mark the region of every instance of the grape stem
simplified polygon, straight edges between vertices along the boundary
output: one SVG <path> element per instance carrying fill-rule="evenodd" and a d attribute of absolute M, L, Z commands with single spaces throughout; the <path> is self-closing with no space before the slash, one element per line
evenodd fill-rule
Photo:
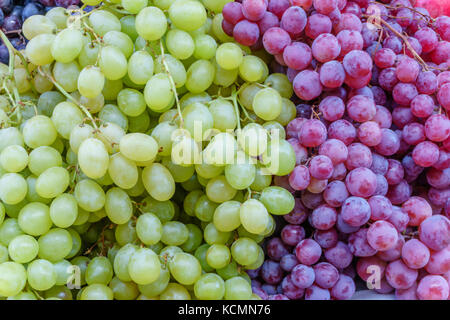
<path fill-rule="evenodd" d="M 74 103 L 79 106 L 81 110 L 82 110 L 92 123 L 96 131 L 100 131 L 93 117 L 86 107 L 84 106 L 66 91 L 64 89 L 53 77 L 53 76 L 49 74 L 44 72 L 40 66 L 39 65 L 38 69 L 41 74 L 42 75 L 48 78 L 54 85 L 66 98 Z"/>
<path fill-rule="evenodd" d="M 176 89 L 175 83 L 171 74 L 168 66 L 166 61 L 165 60 L 165 56 L 163 44 L 161 40 L 160 39 L 161 60 L 163 66 L 168 76 L 172 91 L 173 91 L 176 103 L 178 114 L 180 118 L 180 127 L 183 128 L 184 126 L 184 121 L 182 115 L 181 108 Z"/>
<path fill-rule="evenodd" d="M 236 88 L 234 85 L 232 89 L 232 93 L 231 97 L 235 111 L 236 114 L 237 126 L 240 133 L 241 130 L 240 115 L 237 100 L 237 93 Z"/>

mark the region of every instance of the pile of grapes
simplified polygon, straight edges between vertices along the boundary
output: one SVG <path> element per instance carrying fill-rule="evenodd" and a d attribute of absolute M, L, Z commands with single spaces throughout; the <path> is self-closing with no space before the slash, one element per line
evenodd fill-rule
<path fill-rule="evenodd" d="M 266 243 L 267 260 L 260 269 L 249 272 L 255 293 L 264 299 L 350 299 L 355 291 L 355 279 L 367 280 L 367 286 L 379 293 L 395 293 L 396 299 L 448 299 L 450 275 L 450 127 L 448 115 L 450 108 L 450 17 L 442 15 L 433 19 L 425 8 L 414 7 L 409 0 L 384 0 L 379 3 L 366 0 L 245 0 L 226 4 L 223 10 L 223 30 L 238 42 L 258 50 L 262 47 L 275 58 L 271 71 L 287 74 L 297 98 L 297 117 L 287 125 L 286 134 L 296 153 L 296 167 L 289 176 L 278 182 L 296 196 L 294 213 L 284 216 L 287 223 L 279 235 Z"/>
<path fill-rule="evenodd" d="M 24 21 L 22 32 L 27 41 L 25 50 L 16 51 L 5 33 L 0 35 L 9 53 L 8 65 L 0 64 L 0 297 L 10 299 L 261 299 L 252 292 L 250 278 L 245 271 L 260 268 L 266 255 L 259 243 L 275 231 L 275 216 L 289 214 L 295 206 L 294 196 L 287 190 L 272 184 L 272 176 L 286 176 L 294 169 L 296 161 L 294 149 L 285 138 L 284 128 L 296 115 L 295 104 L 289 100 L 294 91 L 285 74 L 269 74 L 270 55 L 263 52 L 252 54 L 249 48 L 238 44 L 223 32 L 221 11 L 225 1 L 207 1 L 203 4 L 194 0 L 156 1 L 150 6 L 147 1 L 125 0 L 118 4 L 96 1 L 85 1 L 96 8 L 52 8 L 44 15 L 33 15 Z"/>

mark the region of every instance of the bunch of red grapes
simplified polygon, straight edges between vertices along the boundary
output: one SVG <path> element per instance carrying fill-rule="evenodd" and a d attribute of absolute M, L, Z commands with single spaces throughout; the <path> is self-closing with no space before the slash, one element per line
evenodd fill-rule
<path fill-rule="evenodd" d="M 238 42 L 255 50 L 264 49 L 275 57 L 272 71 L 286 73 L 292 83 L 296 96 L 298 116 L 287 125 L 286 133 L 296 153 L 297 166 L 289 176 L 279 178 L 276 182 L 296 194 L 296 206 L 293 212 L 285 217 L 286 223 L 279 236 L 266 242 L 267 259 L 260 269 L 250 271 L 254 292 L 264 299 L 350 299 L 356 291 L 355 281 L 360 278 L 378 293 L 395 293 L 396 299 L 448 299 L 450 275 L 450 140 L 450 70 L 450 17 L 442 15 L 433 19 L 425 8 L 416 7 L 408 0 L 383 0 L 379 3 L 366 0 L 244 0 L 226 4 L 223 10 L 223 30 Z"/>

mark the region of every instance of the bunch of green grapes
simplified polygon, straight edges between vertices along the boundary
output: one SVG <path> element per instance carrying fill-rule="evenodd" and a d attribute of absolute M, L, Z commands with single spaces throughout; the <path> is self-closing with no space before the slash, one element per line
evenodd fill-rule
<path fill-rule="evenodd" d="M 98 6 L 90 12 L 52 8 L 45 16 L 35 15 L 23 22 L 23 33 L 29 41 L 25 50 L 11 55 L 12 67 L 0 65 L 1 96 L 0 102 L 0 297 L 11 299 L 254 299 L 246 270 L 258 269 L 265 260 L 260 244 L 275 228 L 274 216 L 287 214 L 294 209 L 294 198 L 290 192 L 272 184 L 272 177 L 289 175 L 295 165 L 295 152 L 285 138 L 284 126 L 295 117 L 295 106 L 290 100 L 292 87 L 285 75 L 268 73 L 268 57 L 262 52 L 251 53 L 250 49 L 237 44 L 223 32 L 221 11 L 227 0 L 153 0 L 127 0 L 105 2 L 86 0 L 84 4 Z"/>

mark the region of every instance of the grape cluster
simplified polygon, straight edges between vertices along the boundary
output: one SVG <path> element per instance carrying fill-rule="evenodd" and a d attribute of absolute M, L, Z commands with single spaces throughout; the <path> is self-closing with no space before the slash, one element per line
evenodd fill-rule
<path fill-rule="evenodd" d="M 85 0 L 83 9 L 54 7 L 44 15 L 33 15 L 24 21 L 22 31 L 28 42 L 24 50 L 16 51 L 4 34 L 0 33 L 10 53 L 10 66 L 0 64 L 1 95 L 0 104 L 0 297 L 11 299 L 223 299 L 260 299 L 251 291 L 251 280 L 245 271 L 259 268 L 264 263 L 264 252 L 259 243 L 275 231 L 275 217 L 290 213 L 295 205 L 294 196 L 284 188 L 272 184 L 272 176 L 287 176 L 296 165 L 294 148 L 287 142 L 284 128 L 296 115 L 292 86 L 285 74 L 269 74 L 269 54 L 252 54 L 249 48 L 236 43 L 222 31 L 222 11 L 225 1 L 154 1 L 154 6 L 139 0 L 124 0 L 119 4 Z M 70 270 L 79 270 L 79 288 Z M 98 7 L 83 10 L 88 5 Z"/>
<path fill-rule="evenodd" d="M 450 248 L 450 123 L 448 116 L 450 108 L 450 17 L 442 15 L 433 19 L 425 8 L 413 7 L 409 0 L 383 1 L 379 3 L 362 0 L 244 0 L 226 4 L 223 10 L 223 30 L 237 41 L 258 50 L 262 47 L 273 56 L 272 71 L 287 74 L 297 97 L 297 117 L 287 125 L 286 136 L 296 152 L 296 166 L 291 174 L 274 181 L 296 195 L 294 212 L 284 217 L 287 223 L 278 237 L 272 238 L 266 245 L 267 260 L 260 269 L 251 271 L 254 291 L 264 299 L 350 299 L 354 292 L 356 275 L 379 293 L 395 292 L 397 299 L 445 299 L 449 298 Z"/>

